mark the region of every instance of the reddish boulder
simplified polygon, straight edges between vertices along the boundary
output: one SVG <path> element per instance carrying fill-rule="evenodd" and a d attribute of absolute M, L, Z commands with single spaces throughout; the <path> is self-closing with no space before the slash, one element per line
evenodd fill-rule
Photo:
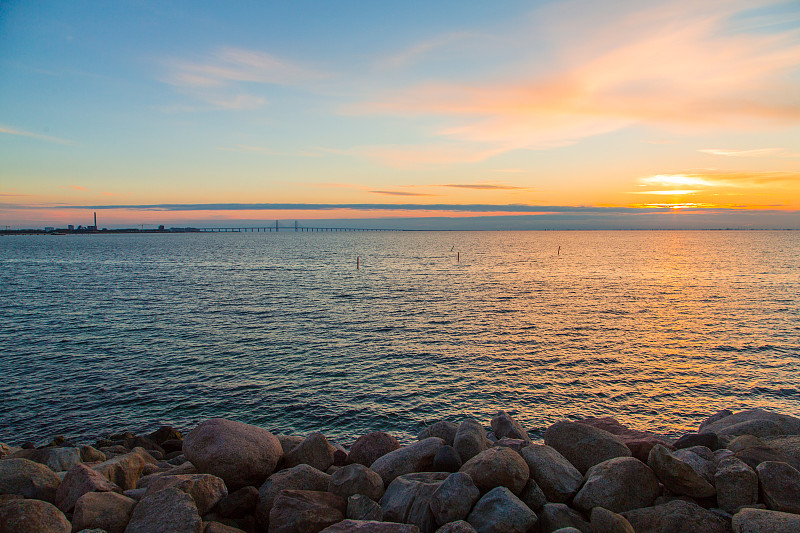
<path fill-rule="evenodd" d="M 650 451 L 656 444 L 660 444 L 672 450 L 671 444 L 649 432 L 632 429 L 622 424 L 612 417 L 585 418 L 578 421 L 579 423 L 592 426 L 596 428 L 604 430 L 620 438 L 630 450 L 633 456 L 641 461 L 646 463 Z"/>

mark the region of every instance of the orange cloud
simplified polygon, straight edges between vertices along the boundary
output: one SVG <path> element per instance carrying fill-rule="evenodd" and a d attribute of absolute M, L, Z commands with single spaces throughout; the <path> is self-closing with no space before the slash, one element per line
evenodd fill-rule
<path fill-rule="evenodd" d="M 750 6 L 746 1 L 716 1 L 644 3 L 645 7 L 630 11 L 630 5 L 599 3 L 582 0 L 555 4 L 541 11 L 523 38 L 519 36 L 515 53 L 521 57 L 517 76 L 507 76 L 492 82 L 430 82 L 400 89 L 374 101 L 350 107 L 350 112 L 407 116 L 439 116 L 446 124 L 435 131 L 436 135 L 466 144 L 462 147 L 409 146 L 405 150 L 370 148 L 369 153 L 393 165 L 399 162 L 451 162 L 459 151 L 468 156 L 464 161 L 477 161 L 514 149 L 544 149 L 572 144 L 584 138 L 614 131 L 633 125 L 644 124 L 685 132 L 763 128 L 800 123 L 800 85 L 791 74 L 797 71 L 800 45 L 796 32 L 768 33 L 730 27 L 730 19 Z M 552 62 L 541 61 L 541 48 L 533 48 L 528 34 L 543 35 L 559 54 Z M 581 15 L 566 18 L 565 13 Z"/>

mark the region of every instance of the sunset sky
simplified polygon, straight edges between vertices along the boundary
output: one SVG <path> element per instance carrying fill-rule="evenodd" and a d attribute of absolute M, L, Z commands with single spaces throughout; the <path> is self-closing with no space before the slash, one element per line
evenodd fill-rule
<path fill-rule="evenodd" d="M 465 227 L 800 227 L 800 2 L 720 0 L 629 1 L 625 0 L 377 2 L 373 1 L 169 2 L 140 1 L 74 2 L 12 0 L 0 4 L 0 224 L 14 228 L 90 224 L 93 210 L 106 228 L 144 224 L 189 225 L 242 225 L 273 220 L 421 217 L 450 228 Z"/>

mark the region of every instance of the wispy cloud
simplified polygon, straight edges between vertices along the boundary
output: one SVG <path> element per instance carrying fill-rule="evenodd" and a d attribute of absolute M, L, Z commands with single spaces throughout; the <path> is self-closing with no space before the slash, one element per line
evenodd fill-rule
<path fill-rule="evenodd" d="M 468 32 L 451 32 L 412 45 L 398 53 L 379 59 L 376 64 L 377 68 L 382 69 L 393 69 L 407 67 L 429 55 L 432 51 L 452 46 L 456 46 L 465 42 L 474 41 L 476 37 L 485 38 L 485 35 L 479 36 L 477 34 Z"/>
<path fill-rule="evenodd" d="M 697 150 L 700 152 L 714 155 L 738 157 L 769 157 L 773 156 L 794 157 L 799 157 L 800 155 L 791 153 L 781 148 L 764 148 L 760 149 L 750 149 L 746 150 L 734 149 L 703 149 Z"/>
<path fill-rule="evenodd" d="M 750 3 L 738 0 L 657 1 L 643 3 L 632 9 L 629 3 L 600 3 L 584 0 L 557 2 L 537 12 L 524 32 L 509 39 L 519 60 L 518 75 L 499 77 L 488 84 L 482 71 L 475 82 L 432 80 L 393 91 L 371 101 L 349 107 L 349 112 L 403 116 L 439 117 L 444 124 L 435 131 L 436 136 L 465 144 L 459 150 L 472 155 L 468 161 L 482 160 L 507 151 L 519 149 L 545 149 L 574 144 L 580 140 L 635 125 L 646 125 L 680 133 L 761 128 L 800 123 L 800 87 L 796 75 L 800 53 L 800 35 L 793 31 L 730 31 L 730 19 L 745 16 Z M 450 162 L 454 151 L 449 146 L 437 153 L 428 146 L 370 150 L 370 154 L 393 166 L 401 162 Z M 549 59 L 541 60 L 542 47 L 536 48 L 529 35 L 546 40 L 547 48 L 556 51 Z"/>
<path fill-rule="evenodd" d="M 395 196 L 437 196 L 432 194 L 426 193 L 419 193 L 404 191 L 379 190 L 369 190 L 368 192 L 376 194 Z"/>
<path fill-rule="evenodd" d="M 60 186 L 61 189 L 68 189 L 82 191 L 89 191 L 89 189 L 85 187 L 77 185 L 70 185 L 68 186 Z"/>
<path fill-rule="evenodd" d="M 465 189 L 486 190 L 524 190 L 529 188 L 502 184 L 490 184 L 486 183 L 482 184 L 478 183 L 479 184 L 442 184 L 437 186 L 441 187 L 445 187 Z"/>
<path fill-rule="evenodd" d="M 72 145 L 76 144 L 72 141 L 46 135 L 38 134 L 26 131 L 0 126 L 0 133 L 2 133 L 17 136 L 26 137 L 49 142 L 65 145 Z"/>
<path fill-rule="evenodd" d="M 282 151 L 260 146 L 243 145 L 239 144 L 232 147 L 217 147 L 216 149 L 220 151 L 241 152 L 248 153 L 258 153 L 275 156 L 306 157 L 321 157 L 323 150 L 317 151 L 306 150 L 290 151 Z"/>
<path fill-rule="evenodd" d="M 173 59 L 165 62 L 168 72 L 162 79 L 184 93 L 192 96 L 215 108 L 239 110 L 260 108 L 267 103 L 267 98 L 260 94 L 254 94 L 250 86 L 254 84 L 269 85 L 297 85 L 327 77 L 326 73 L 263 52 L 232 47 L 223 47 L 215 52 L 209 57 L 198 61 Z M 182 106 L 177 110 L 192 110 L 192 106 Z"/>
<path fill-rule="evenodd" d="M 759 188 L 768 186 L 774 188 L 783 185 L 792 187 L 800 184 L 800 172 L 784 171 L 729 171 L 705 170 L 697 172 L 674 174 L 662 174 L 639 178 L 639 184 L 643 187 L 674 187 L 674 190 L 647 190 L 633 191 L 637 194 L 692 194 L 711 189 L 736 189 Z M 684 189 L 691 186 L 692 190 Z"/>

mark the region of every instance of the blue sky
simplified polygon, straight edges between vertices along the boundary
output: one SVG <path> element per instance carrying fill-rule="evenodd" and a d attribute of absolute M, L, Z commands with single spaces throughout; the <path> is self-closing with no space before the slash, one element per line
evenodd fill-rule
<path fill-rule="evenodd" d="M 5 2 L 0 10 L 0 223 L 17 227 L 66 224 L 94 207 L 102 208 L 109 226 L 145 223 L 237 223 L 241 220 L 295 219 L 499 216 L 519 212 L 518 204 L 567 219 L 583 207 L 638 212 L 679 211 L 684 218 L 727 228 L 747 210 L 748 226 L 787 227 L 800 209 L 800 3 L 717 0 L 650 2 L 569 0 L 560 2 L 452 2 L 388 4 L 372 2 L 112 2 Z M 204 209 L 153 209 L 162 204 L 203 204 Z M 256 204 L 290 204 L 304 208 L 265 211 Z M 413 204 L 366 210 L 364 204 Z M 253 204 L 251 209 L 225 209 L 226 204 Z M 307 207 L 322 202 L 339 208 L 320 210 Z"/>

